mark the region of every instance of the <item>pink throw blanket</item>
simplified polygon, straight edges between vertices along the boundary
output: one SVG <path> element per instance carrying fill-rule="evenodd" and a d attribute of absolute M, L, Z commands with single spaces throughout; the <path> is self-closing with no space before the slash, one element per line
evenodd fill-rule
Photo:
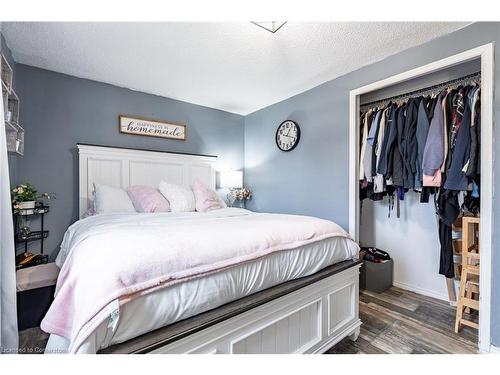
<path fill-rule="evenodd" d="M 68 352 L 76 352 L 79 346 L 117 306 L 116 301 L 124 302 L 161 288 L 196 277 L 203 276 L 246 261 L 250 261 L 277 251 L 292 249 L 331 237 L 350 237 L 343 229 L 333 222 L 312 217 L 275 214 L 258 214 L 245 211 L 234 215 L 196 214 L 179 218 L 161 214 L 103 215 L 88 218 L 74 224 L 66 233 L 62 248 L 69 253 L 62 267 L 57 283 L 55 299 L 41 325 L 44 331 L 64 337 L 70 341 Z"/>

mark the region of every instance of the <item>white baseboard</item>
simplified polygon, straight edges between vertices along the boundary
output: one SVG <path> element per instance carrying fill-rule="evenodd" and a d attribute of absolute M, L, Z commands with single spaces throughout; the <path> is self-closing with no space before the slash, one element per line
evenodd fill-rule
<path fill-rule="evenodd" d="M 397 281 L 393 281 L 393 285 L 399 288 L 414 292 L 420 294 L 449 302 L 449 298 L 447 294 L 443 294 L 437 293 L 435 291 L 423 288 L 417 287 L 416 286 L 403 283 Z"/>
<path fill-rule="evenodd" d="M 493 345 L 490 345 L 489 353 L 490 352 L 492 354 L 500 354 L 500 347 L 497 347 Z"/>

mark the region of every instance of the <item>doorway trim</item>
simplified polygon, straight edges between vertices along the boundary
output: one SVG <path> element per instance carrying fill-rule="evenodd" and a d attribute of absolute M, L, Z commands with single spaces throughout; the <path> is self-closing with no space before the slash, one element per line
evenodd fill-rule
<path fill-rule="evenodd" d="M 489 353 L 491 344 L 491 315 L 492 253 L 494 181 L 493 161 L 494 127 L 493 107 L 494 103 L 494 43 L 489 43 L 448 57 L 361 87 L 350 91 L 349 118 L 349 233 L 355 240 L 359 242 L 359 222 L 360 218 L 359 203 L 359 144 L 358 140 L 360 136 L 359 109 L 361 95 L 447 68 L 469 61 L 480 58 L 481 62 L 481 184 L 480 190 L 481 200 L 480 204 L 481 220 L 480 231 L 481 255 L 480 278 L 479 351 Z"/>

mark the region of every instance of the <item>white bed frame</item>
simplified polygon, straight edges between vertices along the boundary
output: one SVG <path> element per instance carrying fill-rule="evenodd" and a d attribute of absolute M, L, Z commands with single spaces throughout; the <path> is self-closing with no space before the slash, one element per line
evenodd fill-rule
<path fill-rule="evenodd" d="M 173 153 L 89 145 L 78 144 L 79 160 L 79 215 L 81 219 L 89 209 L 93 207 L 93 198 L 94 184 L 101 184 L 124 189 L 133 185 L 143 185 L 157 188 L 160 182 L 164 181 L 188 187 L 197 179 L 215 189 L 216 179 L 216 156 L 209 156 Z"/>
<path fill-rule="evenodd" d="M 355 265 L 297 290 L 178 340 L 155 349 L 152 353 L 314 353 L 323 352 L 345 337 L 350 336 L 354 341 L 358 337 L 361 323 L 358 312 L 359 290 L 359 265 Z M 92 206 L 93 184 L 97 183 L 124 188 L 133 185 L 144 185 L 156 187 L 161 180 L 188 186 L 198 178 L 215 189 L 216 173 L 215 169 L 216 157 L 136 150 L 98 146 L 78 145 L 79 155 L 80 217 Z"/>
<path fill-rule="evenodd" d="M 357 340 L 360 330 L 361 321 L 358 316 L 358 299 L 359 265 L 357 265 L 257 307 L 208 328 L 150 352 L 164 354 L 168 353 L 233 354 L 275 354 L 298 353 L 323 353 L 345 337 L 349 336 L 351 340 Z"/>

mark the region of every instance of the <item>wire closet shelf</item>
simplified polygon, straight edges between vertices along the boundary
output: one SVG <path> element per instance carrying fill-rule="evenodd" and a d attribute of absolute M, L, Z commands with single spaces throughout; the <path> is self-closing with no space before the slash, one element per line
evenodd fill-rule
<path fill-rule="evenodd" d="M 384 107 L 391 102 L 396 101 L 400 101 L 404 99 L 408 99 L 414 97 L 430 95 L 436 94 L 446 88 L 455 88 L 461 85 L 465 85 L 470 84 L 474 82 L 479 84 L 481 77 L 481 72 L 476 72 L 471 74 L 424 88 L 412 91 L 394 96 L 366 103 L 361 104 L 360 107 L 361 111 L 376 107 Z"/>

